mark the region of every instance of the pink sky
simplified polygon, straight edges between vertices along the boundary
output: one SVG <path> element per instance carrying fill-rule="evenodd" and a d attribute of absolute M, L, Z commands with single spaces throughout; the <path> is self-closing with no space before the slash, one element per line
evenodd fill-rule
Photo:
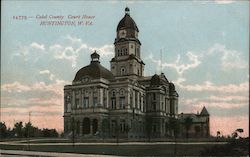
<path fill-rule="evenodd" d="M 242 133 L 242 136 L 247 137 L 249 136 L 249 118 L 247 117 L 219 117 L 211 116 L 210 119 L 210 131 L 211 135 L 216 135 L 216 132 L 219 131 L 225 136 L 233 134 L 231 133 L 238 128 L 242 128 L 244 129 L 244 133 Z M 62 114 L 60 115 L 50 115 L 42 116 L 44 115 L 35 116 L 31 114 L 31 121 L 34 126 L 38 126 L 40 128 L 55 128 L 60 132 L 64 131 L 63 130 L 63 119 Z M 19 121 L 28 122 L 29 117 L 28 116 L 28 112 L 26 112 L 26 115 L 20 115 L 16 116 L 12 114 L 11 115 L 11 116 L 6 115 L 2 115 L 0 120 L 6 122 L 7 127 L 12 127 L 14 123 Z"/>

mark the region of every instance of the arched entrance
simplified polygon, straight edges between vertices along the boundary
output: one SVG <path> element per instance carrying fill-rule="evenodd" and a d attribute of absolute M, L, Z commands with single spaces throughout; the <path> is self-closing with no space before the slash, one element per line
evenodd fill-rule
<path fill-rule="evenodd" d="M 83 135 L 86 134 L 90 134 L 90 119 L 88 118 L 84 118 L 83 121 L 82 127 L 82 131 Z"/>
<path fill-rule="evenodd" d="M 98 121 L 99 120 L 95 119 L 93 121 L 93 134 L 96 134 L 98 130 Z"/>

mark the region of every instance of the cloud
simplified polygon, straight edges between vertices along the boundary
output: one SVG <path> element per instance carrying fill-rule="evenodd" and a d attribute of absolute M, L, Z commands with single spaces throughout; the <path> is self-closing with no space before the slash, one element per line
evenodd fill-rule
<path fill-rule="evenodd" d="M 238 84 L 234 84 L 220 85 L 216 85 L 213 83 L 209 81 L 205 81 L 201 84 L 186 85 L 182 84 L 187 80 L 184 78 L 178 78 L 176 82 L 175 80 L 174 83 L 182 89 L 185 90 L 189 91 L 202 92 L 200 91 L 206 92 L 204 91 L 213 92 L 231 93 L 248 92 L 249 92 L 249 82 L 245 82 Z"/>
<path fill-rule="evenodd" d="M 19 92 L 23 92 L 31 90 L 32 89 L 28 86 L 24 85 L 19 82 L 15 81 L 15 82 L 9 84 L 5 84 L 1 85 L 1 89 L 4 91 L 12 92 L 13 91 Z"/>
<path fill-rule="evenodd" d="M 82 41 L 82 39 L 74 37 L 72 37 L 69 35 L 67 35 L 65 39 L 69 40 L 70 41 L 70 45 L 64 45 L 59 43 L 52 45 L 49 47 L 49 51 L 53 54 L 55 59 L 64 59 L 69 61 L 72 63 L 72 67 L 76 67 L 77 61 L 77 59 L 81 53 L 86 53 L 90 54 L 96 50 L 101 56 L 109 56 L 113 54 L 114 53 L 113 50 L 114 50 L 113 45 L 109 44 L 104 45 L 100 47 L 94 47 L 90 46 Z"/>
<path fill-rule="evenodd" d="M 64 47 L 58 44 L 57 44 L 50 46 L 49 50 L 54 54 L 55 59 L 64 59 L 70 61 L 72 63 L 72 67 L 75 67 L 76 65 L 76 61 L 78 56 L 78 52 L 73 49 L 73 47 L 69 46 L 68 47 Z"/>
<path fill-rule="evenodd" d="M 210 55 L 220 55 L 221 67 L 222 65 L 223 70 L 234 69 L 239 68 L 237 69 L 247 68 L 248 66 L 247 62 L 242 58 L 241 53 L 235 50 L 233 50 L 227 49 L 225 45 L 220 44 L 216 43 L 209 49 L 207 54 Z"/>
<path fill-rule="evenodd" d="M 33 42 L 27 46 L 23 45 L 19 45 L 19 47 L 17 51 L 19 52 L 15 53 L 14 53 L 12 57 L 23 57 L 25 61 L 32 60 L 35 62 L 39 60 L 38 59 L 45 53 L 45 46 L 42 44 L 40 44 L 36 42 Z"/>
<path fill-rule="evenodd" d="M 12 92 L 19 92 L 36 91 L 42 91 L 51 92 L 57 95 L 62 95 L 64 85 L 69 83 L 69 82 L 62 80 L 57 79 L 56 78 L 55 83 L 49 84 L 48 85 L 43 82 L 37 82 L 33 84 L 29 85 L 20 83 L 21 82 L 16 81 L 12 83 L 3 84 L 1 87 L 2 92 L 3 91 Z"/>
<path fill-rule="evenodd" d="M 13 120 L 18 119 L 18 121 L 22 121 L 27 122 L 27 116 L 29 111 L 32 111 L 32 122 L 33 124 L 43 128 L 43 127 L 56 128 L 60 130 L 62 129 L 63 101 L 64 101 L 63 96 L 63 89 L 64 85 L 70 83 L 63 80 L 55 79 L 53 83 L 49 84 L 45 84 L 44 82 L 38 82 L 31 84 L 25 84 L 17 81 L 12 83 L 3 84 L 1 87 L 1 108 L 2 106 L 1 115 L 1 119 L 6 122 L 9 126 L 13 126 L 14 122 Z M 39 72 L 42 74 L 50 74 L 49 70 L 44 70 Z M 50 119 L 56 120 L 53 123 L 49 124 Z M 50 97 L 47 96 L 49 92 Z"/>
<path fill-rule="evenodd" d="M 30 44 L 30 47 L 33 48 L 43 50 L 45 50 L 44 45 L 41 45 L 35 42 L 34 42 Z"/>
<path fill-rule="evenodd" d="M 39 72 L 41 74 L 50 74 L 50 71 L 48 70 L 44 70 Z"/>
<path fill-rule="evenodd" d="M 232 0 L 215 0 L 213 1 L 217 4 L 230 4 L 236 2 Z"/>
<path fill-rule="evenodd" d="M 107 44 L 97 47 L 99 46 L 91 46 L 86 43 L 83 42 L 81 38 L 73 37 L 69 35 L 68 35 L 64 37 L 63 36 L 62 40 L 57 43 L 52 44 L 45 47 L 45 45 L 44 44 L 40 44 L 36 42 L 32 42 L 31 44 L 27 45 L 20 45 L 18 49 L 16 50 L 17 52 L 11 57 L 22 57 L 25 61 L 29 61 L 36 62 L 40 59 L 44 59 L 45 57 L 50 58 L 52 53 L 53 59 L 58 60 L 66 60 L 70 62 L 72 67 L 75 68 L 77 64 L 78 57 L 82 54 L 90 54 L 94 52 L 96 50 L 101 56 L 105 57 L 110 56 L 114 54 L 114 48 L 113 44 Z M 54 77 L 50 77 L 51 81 Z"/>
<path fill-rule="evenodd" d="M 38 73 L 48 75 L 50 80 L 53 80 L 55 76 L 56 75 L 52 74 L 49 70 L 45 70 L 41 71 Z"/>
<path fill-rule="evenodd" d="M 100 55 L 103 56 L 109 56 L 114 54 L 113 50 L 114 52 L 114 46 L 112 45 L 105 45 L 99 48 L 94 48 L 90 47 L 89 49 L 93 52 L 95 50 L 97 50 Z"/>
<path fill-rule="evenodd" d="M 166 67 L 175 69 L 178 74 L 181 75 L 186 71 L 197 67 L 197 66 L 201 64 L 201 62 L 198 57 L 198 56 L 194 54 L 190 51 L 189 51 L 184 55 L 186 55 L 188 59 L 191 63 L 180 63 L 180 60 L 181 58 L 179 53 L 176 60 L 174 63 L 171 63 L 161 62 L 161 60 L 158 60 L 154 58 L 152 54 L 151 54 L 145 59 L 148 59 L 157 64 L 158 68 L 163 67 L 161 68 L 166 68 Z"/>

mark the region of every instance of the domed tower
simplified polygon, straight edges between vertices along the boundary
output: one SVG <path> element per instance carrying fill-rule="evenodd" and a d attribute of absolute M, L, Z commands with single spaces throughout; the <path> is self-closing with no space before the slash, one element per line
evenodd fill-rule
<path fill-rule="evenodd" d="M 131 17 L 130 15 L 130 11 L 128 7 L 126 7 L 125 10 L 125 16 L 122 18 L 117 27 L 116 34 L 115 43 L 114 41 L 115 49 L 115 55 L 110 62 L 111 62 L 111 72 L 112 72 L 114 76 L 129 76 L 138 77 L 144 76 L 144 65 L 145 65 L 141 59 L 140 54 L 140 48 L 141 44 L 138 38 L 139 29 L 138 28 L 135 22 Z"/>
<path fill-rule="evenodd" d="M 88 83 L 90 80 L 103 78 L 107 80 L 111 80 L 115 78 L 114 77 L 112 73 L 107 69 L 101 65 L 99 60 L 100 56 L 96 51 L 95 52 L 91 54 L 91 61 L 89 65 L 82 68 L 77 72 L 73 81 L 73 85 L 74 84 Z"/>

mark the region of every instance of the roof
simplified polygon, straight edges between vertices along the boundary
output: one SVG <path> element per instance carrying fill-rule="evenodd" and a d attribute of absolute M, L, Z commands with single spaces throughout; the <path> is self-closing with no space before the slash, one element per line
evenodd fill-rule
<path fill-rule="evenodd" d="M 134 54 L 130 54 L 127 58 L 123 59 L 119 59 L 119 61 L 125 61 L 129 60 L 134 59 L 139 63 L 141 63 L 145 65 L 145 64 L 141 59 L 140 61 L 137 57 L 136 58 Z M 113 58 L 112 58 L 110 62 L 117 62 L 118 61 L 115 57 Z"/>
<path fill-rule="evenodd" d="M 175 91 L 175 86 L 171 81 L 169 84 L 170 91 Z"/>
<path fill-rule="evenodd" d="M 91 57 L 92 59 L 97 58 L 99 61 L 100 56 L 96 51 L 95 52 L 91 54 Z"/>
<path fill-rule="evenodd" d="M 201 115 L 205 116 L 209 115 L 209 114 L 205 106 L 204 106 L 200 114 Z"/>
<path fill-rule="evenodd" d="M 161 80 L 159 75 L 155 74 L 156 75 L 153 75 L 150 81 L 150 85 L 154 85 L 158 86 L 162 84 Z"/>
<path fill-rule="evenodd" d="M 137 31 L 138 33 L 139 31 L 139 30 L 136 24 L 132 18 L 131 18 L 129 14 L 129 10 L 127 7 L 125 10 L 125 15 L 121 21 L 119 23 L 117 27 L 117 31 L 121 30 L 122 29 L 132 29 Z"/>
<path fill-rule="evenodd" d="M 205 117 L 203 117 L 193 113 L 181 113 L 180 115 L 179 113 L 179 118 L 181 122 L 184 122 L 186 118 L 189 118 L 187 117 L 191 118 L 193 123 L 203 123 L 207 121 L 207 118 Z"/>
<path fill-rule="evenodd" d="M 89 65 L 82 68 L 77 72 L 73 81 L 74 82 L 83 81 L 81 80 L 85 77 L 88 77 L 90 79 L 96 79 L 103 78 L 109 80 L 115 79 L 114 78 L 114 77 L 111 71 L 110 71 L 104 67 L 100 64 L 99 60 L 92 60 L 90 64 Z"/>

